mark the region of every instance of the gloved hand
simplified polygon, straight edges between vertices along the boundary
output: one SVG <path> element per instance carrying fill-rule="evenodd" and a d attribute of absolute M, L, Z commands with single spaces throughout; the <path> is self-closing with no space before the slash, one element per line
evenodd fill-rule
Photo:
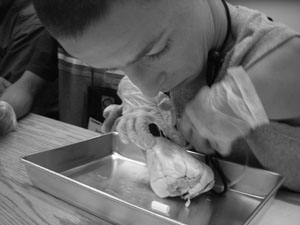
<path fill-rule="evenodd" d="M 202 88 L 193 100 L 187 104 L 181 125 L 182 131 L 186 137 L 197 150 L 201 151 L 201 146 L 197 146 L 188 137 L 192 129 L 191 123 L 199 136 L 207 139 L 212 147 L 222 155 L 227 155 L 230 153 L 232 142 L 238 138 L 245 135 L 252 129 L 256 127 L 269 122 L 266 114 L 261 102 L 251 81 L 247 74 L 242 67 L 228 69 L 228 73 L 224 79 L 210 88 L 206 87 Z"/>
<path fill-rule="evenodd" d="M 145 97 L 142 92 L 125 76 L 121 81 L 118 88 L 118 94 L 122 101 L 123 111 L 122 116 L 117 121 L 116 130 L 119 134 L 121 140 L 125 143 L 132 142 L 143 149 L 150 148 L 155 143 L 155 139 L 149 130 L 149 124 L 154 123 L 162 131 L 164 135 L 172 140 L 176 143 L 182 146 L 185 144 L 184 137 L 174 128 L 176 121 L 175 114 L 175 110 L 168 96 L 161 92 L 154 98 Z"/>
<path fill-rule="evenodd" d="M 103 112 L 103 116 L 105 119 L 101 127 L 101 132 L 103 133 L 107 133 L 113 131 L 114 131 L 115 127 L 114 126 L 117 119 L 121 116 L 122 116 L 122 109 L 123 109 L 122 105 L 111 104 L 105 108 Z"/>
<path fill-rule="evenodd" d="M 15 113 L 13 109 L 9 103 L 2 101 L 0 101 L 0 135 L 3 135 L 12 131 L 16 129 L 17 124 L 16 117 Z"/>

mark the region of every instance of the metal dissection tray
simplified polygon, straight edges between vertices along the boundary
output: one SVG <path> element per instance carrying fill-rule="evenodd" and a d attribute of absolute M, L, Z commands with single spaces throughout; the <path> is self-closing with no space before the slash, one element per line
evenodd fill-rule
<path fill-rule="evenodd" d="M 185 201 L 178 197 L 162 199 L 156 196 L 150 187 L 149 182 L 148 171 L 145 164 L 143 152 L 133 145 L 125 145 L 120 142 L 117 134 L 112 133 L 51 150 L 27 156 L 21 159 L 33 184 L 43 190 L 63 200 L 115 224 L 130 225 L 151 225 L 155 224 L 170 225 L 180 224 L 199 225 L 236 225 L 253 224 L 267 208 L 284 179 L 278 174 L 225 161 L 216 159 L 231 184 L 225 195 L 220 196 L 211 192 L 205 193 L 193 199 L 189 208 L 185 207 Z M 153 202 L 169 207 L 169 212 L 161 211 L 153 208 Z M 200 154 L 189 152 L 203 162 L 204 156 Z M 217 176 L 216 181 L 216 188 L 220 183 Z"/>

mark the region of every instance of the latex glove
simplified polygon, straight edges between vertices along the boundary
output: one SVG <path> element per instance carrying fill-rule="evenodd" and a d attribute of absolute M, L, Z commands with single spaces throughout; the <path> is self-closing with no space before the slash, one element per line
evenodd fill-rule
<path fill-rule="evenodd" d="M 242 67 L 228 69 L 228 73 L 224 79 L 210 88 L 206 87 L 202 88 L 193 100 L 187 104 L 181 126 L 183 133 L 187 136 L 191 129 L 192 129 L 189 124 L 193 124 L 199 136 L 206 138 L 210 142 L 211 146 L 217 150 L 221 155 L 227 155 L 230 153 L 232 142 L 238 138 L 245 135 L 252 129 L 269 122 L 266 114 L 261 102 L 251 81 L 247 74 Z M 199 146 L 193 146 L 196 148 L 202 148 Z"/>
<path fill-rule="evenodd" d="M 172 140 L 176 143 L 182 146 L 186 143 L 183 137 L 175 128 L 176 119 L 175 110 L 168 96 L 161 92 L 154 98 L 145 97 L 142 92 L 125 76 L 120 82 L 118 89 L 118 96 L 122 99 L 123 111 L 123 116 L 118 119 L 116 129 L 119 134 L 121 140 L 125 143 L 132 142 L 142 148 L 150 148 L 155 142 L 154 137 L 149 130 L 149 124 L 154 123 L 162 131 L 164 135 Z"/>
<path fill-rule="evenodd" d="M 3 135 L 12 131 L 16 129 L 17 123 L 16 116 L 14 111 L 12 107 L 9 103 L 2 101 L 0 101 L 0 135 Z"/>
<path fill-rule="evenodd" d="M 103 116 L 105 119 L 101 127 L 101 132 L 103 133 L 107 133 L 112 131 L 115 129 L 114 126 L 116 120 L 121 116 L 122 116 L 122 105 L 111 104 L 105 108 L 103 112 Z"/>

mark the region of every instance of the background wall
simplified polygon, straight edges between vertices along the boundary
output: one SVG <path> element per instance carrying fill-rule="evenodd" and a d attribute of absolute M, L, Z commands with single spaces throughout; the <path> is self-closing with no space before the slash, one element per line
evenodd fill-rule
<path fill-rule="evenodd" d="M 240 5 L 255 9 L 260 11 L 264 13 L 272 18 L 276 21 L 283 23 L 291 27 L 300 32 L 300 0 L 228 0 L 226 1 L 234 5 Z"/>

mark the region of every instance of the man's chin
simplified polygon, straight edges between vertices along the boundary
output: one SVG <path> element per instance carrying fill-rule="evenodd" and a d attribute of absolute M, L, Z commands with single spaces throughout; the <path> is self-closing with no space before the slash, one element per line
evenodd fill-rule
<path fill-rule="evenodd" d="M 179 90 L 187 83 L 187 79 L 182 82 L 171 88 L 167 91 L 164 92 L 174 92 L 174 93 L 178 90 Z"/>
<path fill-rule="evenodd" d="M 161 92 L 167 93 L 172 92 L 178 90 L 183 86 L 188 83 L 190 79 L 187 79 L 183 81 L 175 86 L 171 87 L 163 87 L 159 88 L 156 90 L 142 90 L 143 94 L 148 97 L 153 98 L 151 97 L 156 97 L 160 91 Z"/>

